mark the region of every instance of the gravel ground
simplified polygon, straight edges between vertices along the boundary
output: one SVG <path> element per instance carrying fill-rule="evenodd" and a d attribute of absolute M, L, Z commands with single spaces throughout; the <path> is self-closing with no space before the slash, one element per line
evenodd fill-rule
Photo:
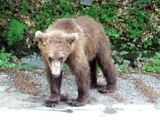
<path fill-rule="evenodd" d="M 90 119 L 107 120 L 105 119 L 113 120 L 117 120 L 140 119 L 149 120 L 153 119 L 155 120 L 159 120 L 160 110 L 160 73 L 142 73 L 120 74 L 118 76 L 117 85 L 117 89 L 115 93 L 109 94 L 102 94 L 98 93 L 96 89 L 90 90 L 90 95 L 89 100 L 87 105 L 82 107 L 71 107 L 64 102 L 60 102 L 56 107 L 52 108 L 48 108 L 43 106 L 43 102 L 49 97 L 50 93 L 45 74 L 44 70 L 44 65 L 41 57 L 37 54 L 33 54 L 21 59 L 20 62 L 26 64 L 31 64 L 42 67 L 40 69 L 28 71 L 16 71 L 14 70 L 0 71 L 0 118 L 7 120 L 13 119 L 20 120 L 36 119 L 41 120 L 51 120 L 55 119 L 62 120 L 66 119 L 73 120 L 80 120 L 88 118 Z M 62 90 L 61 90 L 63 94 L 68 96 L 68 98 L 77 98 L 77 93 L 75 79 L 71 74 L 65 74 L 63 77 Z M 104 85 L 105 81 L 102 75 L 99 73 L 98 82 L 99 84 Z"/>
<path fill-rule="evenodd" d="M 43 107 L 43 102 L 50 94 L 44 70 L 40 70 L 24 71 L 1 71 L 0 74 L 0 108 L 19 109 L 23 108 L 24 109 L 35 109 L 38 107 Z M 117 89 L 115 93 L 109 94 L 102 94 L 98 93 L 96 89 L 90 90 L 90 97 L 88 103 L 88 105 L 104 105 L 108 107 L 111 107 L 112 105 L 121 104 L 135 104 L 142 105 L 149 104 L 153 105 L 156 109 L 160 109 L 160 74 L 124 74 L 122 75 L 118 75 L 117 85 Z M 77 89 L 74 76 L 73 76 L 69 74 L 65 74 L 63 78 L 62 89 L 62 93 L 70 98 L 76 98 L 77 94 Z M 61 102 L 55 108 L 55 109 L 59 109 L 64 108 L 69 106 L 65 102 Z M 104 85 L 105 81 L 102 75 L 99 75 L 98 79 L 98 83 Z"/>

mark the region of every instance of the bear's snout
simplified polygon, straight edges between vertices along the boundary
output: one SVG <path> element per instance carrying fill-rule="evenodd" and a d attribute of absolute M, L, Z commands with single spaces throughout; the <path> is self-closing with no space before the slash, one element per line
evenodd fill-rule
<path fill-rule="evenodd" d="M 54 78 L 58 78 L 60 76 L 61 72 L 62 66 L 60 61 L 52 61 L 51 64 L 50 68 L 51 70 L 52 75 Z"/>

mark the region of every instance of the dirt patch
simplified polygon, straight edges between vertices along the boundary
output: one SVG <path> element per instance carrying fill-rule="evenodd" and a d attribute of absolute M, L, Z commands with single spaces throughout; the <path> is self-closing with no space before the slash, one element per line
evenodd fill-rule
<path fill-rule="evenodd" d="M 160 73 L 145 73 L 143 74 L 151 75 L 157 78 L 158 79 L 160 79 Z"/>
<path fill-rule="evenodd" d="M 124 80 L 127 80 L 128 78 L 126 74 L 118 74 L 118 78 L 120 78 Z"/>
<path fill-rule="evenodd" d="M 119 93 L 108 93 L 107 95 L 115 99 L 119 102 L 123 102 L 124 98 L 123 96 L 118 94 Z"/>
<path fill-rule="evenodd" d="M 37 88 L 37 86 L 39 86 L 41 85 L 30 80 L 23 76 L 25 75 L 21 74 L 23 73 L 17 72 L 17 74 L 15 78 L 15 80 L 13 80 L 14 86 L 15 84 L 16 89 L 18 89 L 21 93 L 30 94 L 36 95 L 42 92 L 42 91 Z"/>
<path fill-rule="evenodd" d="M 142 80 L 136 80 L 135 85 L 137 89 L 149 99 L 149 102 L 156 102 L 157 99 L 160 98 L 160 94 L 159 94 L 151 88 L 144 84 Z"/>

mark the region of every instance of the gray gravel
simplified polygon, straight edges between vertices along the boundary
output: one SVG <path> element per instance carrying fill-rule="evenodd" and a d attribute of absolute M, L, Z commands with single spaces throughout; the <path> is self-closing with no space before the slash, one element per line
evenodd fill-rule
<path fill-rule="evenodd" d="M 38 83 L 36 87 L 40 92 L 35 95 L 36 94 L 28 93 L 24 93 L 20 90 L 16 88 L 14 82 L 17 78 L 16 79 L 17 72 L 8 71 L 4 72 L 0 72 L 0 108 L 7 108 L 18 109 L 22 108 L 27 109 L 36 109 L 37 107 L 41 107 L 43 106 L 43 102 L 50 94 L 44 70 L 39 69 L 39 70 L 26 71 L 22 71 L 20 72 L 27 80 L 31 82 Z M 117 82 L 117 89 L 115 93 L 110 94 L 106 95 L 98 93 L 96 89 L 90 90 L 90 97 L 88 103 L 88 105 L 95 105 L 100 104 L 108 106 L 108 107 L 113 105 L 120 104 L 140 104 L 138 105 L 150 104 L 154 105 L 156 109 L 160 109 L 160 99 L 158 98 L 154 101 L 150 102 L 149 98 L 142 92 L 138 89 L 137 88 L 135 84 L 136 80 L 139 80 L 143 82 L 150 90 L 154 91 L 158 95 L 160 95 L 160 77 L 156 77 L 152 75 L 140 74 L 125 74 L 119 76 Z M 70 98 L 76 98 L 77 94 L 77 88 L 74 76 L 70 75 L 64 75 L 62 86 L 62 93 L 66 95 Z M 66 103 L 62 102 L 58 105 L 57 105 L 55 109 L 64 108 L 69 106 Z M 98 79 L 98 83 L 101 84 L 105 84 L 105 80 L 101 74 Z"/>

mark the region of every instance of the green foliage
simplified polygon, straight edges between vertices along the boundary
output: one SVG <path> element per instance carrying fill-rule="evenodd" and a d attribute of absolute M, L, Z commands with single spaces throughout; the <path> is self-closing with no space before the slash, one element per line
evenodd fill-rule
<path fill-rule="evenodd" d="M 111 22 L 116 23 L 118 22 L 117 12 L 118 8 L 116 5 L 117 4 L 113 1 L 111 2 L 107 2 L 101 5 L 101 11 L 100 9 L 101 15 L 101 20 L 105 22 L 105 23 L 109 23 L 110 25 Z"/>
<path fill-rule="evenodd" d="M 45 4 L 44 5 L 41 11 L 36 15 L 36 17 L 35 21 L 36 19 L 35 23 L 36 27 L 40 29 L 41 28 L 42 29 L 46 29 L 52 22 L 53 21 L 52 16 L 53 15 L 52 12 L 52 3 L 50 2 Z"/>
<path fill-rule="evenodd" d="M 5 47 L 8 51 L 13 51 L 17 54 L 21 52 L 27 53 L 23 51 L 29 48 L 23 46 L 29 45 L 36 49 L 34 42 L 33 43 L 34 35 L 35 31 L 40 30 L 45 30 L 53 22 L 58 19 L 65 18 L 71 18 L 83 15 L 89 16 L 100 22 L 103 26 L 106 34 L 110 37 L 113 46 L 112 48 L 118 52 L 125 51 L 131 52 L 132 51 L 137 51 L 142 52 L 141 56 L 145 56 L 144 51 L 152 51 L 152 55 L 153 57 L 156 51 L 160 51 L 160 8 L 160 4 L 159 0 L 137 0 L 132 2 L 125 0 L 95 0 L 91 6 L 86 6 L 82 5 L 76 0 L 37 0 L 36 2 L 32 1 L 22 0 L 11 0 L 13 1 L 6 0 L 2 0 L 0 7 L 0 28 L 1 26 L 0 37 L 1 37 L 0 42 L 1 42 L 0 47 Z M 24 42 L 27 38 L 28 42 Z M 137 61 L 135 59 L 131 61 Z M 30 52 L 27 51 L 29 55 Z M 150 64 L 145 66 L 151 65 Z"/>
<path fill-rule="evenodd" d="M 13 69 L 11 68 L 15 69 L 22 70 L 28 69 L 26 70 L 31 69 L 38 68 L 38 66 L 34 64 L 19 64 L 18 61 L 17 57 L 15 56 L 11 53 L 8 53 L 4 50 L 6 49 L 1 49 L 0 52 L 0 69 Z"/>
<path fill-rule="evenodd" d="M 79 10 L 80 15 L 84 16 L 83 15 L 85 16 L 86 15 L 91 17 L 97 20 L 99 20 L 99 15 L 98 17 L 99 11 L 99 7 L 95 5 L 92 5 L 94 6 L 84 8 L 82 7 L 79 8 L 80 12 Z"/>
<path fill-rule="evenodd" d="M 143 70 L 147 72 L 160 72 L 160 53 L 156 53 L 156 57 L 151 61 L 149 62 L 145 62 L 143 65 Z"/>
<path fill-rule="evenodd" d="M 130 11 L 129 9 L 128 15 L 129 13 L 129 18 L 126 19 L 127 27 L 126 25 L 128 32 L 129 30 L 129 34 L 126 36 L 130 39 L 135 39 L 142 35 L 145 29 L 146 30 L 148 25 L 149 24 L 147 24 L 149 20 L 150 16 L 148 13 L 144 13 L 143 11 L 136 9 L 138 10 L 132 9 Z"/>
<path fill-rule="evenodd" d="M 16 66 L 15 62 L 14 64 L 13 61 L 15 59 L 17 58 L 11 54 L 13 53 L 6 53 L 4 49 L 0 50 L 0 69 L 13 68 L 17 67 Z"/>
<path fill-rule="evenodd" d="M 23 15 L 27 15 L 29 11 L 30 6 L 29 6 L 27 1 L 26 0 L 22 0 L 21 10 L 22 14 Z"/>
<path fill-rule="evenodd" d="M 160 49 L 159 44 L 159 24 L 158 20 L 159 16 L 158 8 L 159 4 L 159 0 L 141 0 L 133 1 L 133 3 L 129 3 L 123 4 L 115 0 L 111 1 L 103 1 L 102 3 L 98 3 L 101 1 L 96 1 L 90 6 L 85 6 L 81 5 L 75 0 L 60 0 L 50 1 L 52 0 L 42 1 L 40 0 L 35 3 L 26 1 L 27 0 L 22 0 L 21 2 L 17 0 L 17 4 L 13 1 L 14 2 L 9 1 L 3 2 L 0 6 L 0 10 L 5 11 L 7 10 L 6 15 L 17 15 L 15 12 L 17 8 L 18 3 L 20 7 L 18 9 L 22 16 L 29 16 L 32 21 L 34 21 L 35 26 L 30 29 L 31 35 L 37 30 L 44 30 L 53 22 L 58 19 L 63 18 L 71 18 L 77 16 L 83 15 L 87 15 L 92 17 L 98 21 L 103 24 L 106 34 L 110 36 L 111 39 L 113 39 L 113 48 L 119 51 L 124 50 L 124 49 L 128 51 L 148 49 L 151 50 L 155 50 Z M 9 45 L 14 45 L 14 43 L 18 42 L 25 38 L 24 33 L 28 34 L 29 29 L 24 23 L 19 21 L 25 21 L 21 17 L 15 21 L 14 19 L 10 19 L 9 27 L 7 35 L 9 41 Z M 19 26 L 18 29 L 19 33 L 15 32 L 16 24 Z M 12 13 L 10 14 L 9 10 L 14 12 Z"/>
<path fill-rule="evenodd" d="M 14 19 L 10 21 L 9 28 L 7 35 L 8 37 L 8 44 L 11 46 L 19 42 L 20 41 L 24 40 L 24 34 L 28 32 L 28 26 L 25 24 L 15 19 Z"/>
<path fill-rule="evenodd" d="M 41 11 L 39 11 L 36 15 L 34 21 L 35 19 L 35 24 L 37 29 L 45 30 L 43 29 L 45 29 L 54 21 L 61 18 L 68 18 L 75 17 L 74 8 L 74 7 L 71 3 L 70 5 L 70 1 L 73 1 L 71 0 L 67 1 L 63 0 L 55 0 L 55 3 L 49 2 L 44 3 L 41 9 Z"/>

